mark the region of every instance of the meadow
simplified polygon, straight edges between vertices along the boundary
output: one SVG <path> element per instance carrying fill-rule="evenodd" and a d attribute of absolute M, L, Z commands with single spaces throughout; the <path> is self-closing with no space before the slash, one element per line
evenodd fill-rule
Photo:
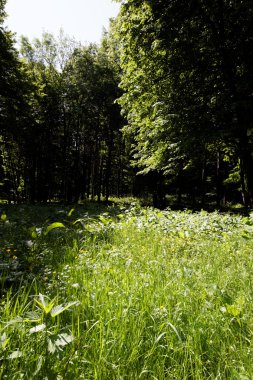
<path fill-rule="evenodd" d="M 14 205 L 1 205 L 0 224 L 0 270 L 1 274 L 0 325 L 0 379 L 46 379 L 63 380 L 84 379 L 88 380 L 155 379 L 160 380 L 171 379 L 184 380 L 221 379 L 248 380 L 253 379 L 253 342 L 253 215 L 243 216 L 226 213 L 159 210 L 143 208 L 135 201 L 129 204 L 122 202 L 112 202 L 110 206 L 89 203 L 73 206 L 51 205 L 42 206 Z"/>

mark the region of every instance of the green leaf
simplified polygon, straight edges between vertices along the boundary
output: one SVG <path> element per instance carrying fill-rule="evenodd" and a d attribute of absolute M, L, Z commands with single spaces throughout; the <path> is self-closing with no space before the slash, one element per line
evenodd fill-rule
<path fill-rule="evenodd" d="M 84 219 L 78 219 L 72 223 L 74 224 L 72 225 L 75 225 L 79 223 L 79 225 L 80 223 L 82 227 L 83 225 L 84 227 L 85 223 Z"/>
<path fill-rule="evenodd" d="M 185 238 L 185 235 L 184 231 L 179 231 L 178 234 L 180 238 Z"/>
<path fill-rule="evenodd" d="M 179 341 L 183 341 L 182 340 L 176 328 L 172 323 L 169 322 L 167 323 L 175 333 L 177 336 Z"/>
<path fill-rule="evenodd" d="M 54 299 L 49 302 L 48 303 L 45 299 L 45 296 L 43 294 L 39 293 L 39 300 L 37 299 L 35 299 L 35 301 L 41 309 L 42 310 L 47 314 L 50 312 L 54 305 Z"/>
<path fill-rule="evenodd" d="M 56 346 L 54 342 L 51 338 L 48 338 L 48 351 L 53 354 L 54 353 L 55 353 L 57 347 Z"/>
<path fill-rule="evenodd" d="M 231 315 L 235 317 L 239 316 L 241 312 L 241 308 L 236 305 L 226 305 L 227 312 Z"/>
<path fill-rule="evenodd" d="M 63 306 L 62 305 L 58 305 L 54 307 L 53 307 L 50 314 L 51 314 L 52 317 L 55 317 L 60 314 L 65 310 Z"/>
<path fill-rule="evenodd" d="M 156 337 L 155 344 L 157 344 L 167 332 L 165 332 L 161 333 L 157 338 Z"/>
<path fill-rule="evenodd" d="M 48 351 L 53 354 L 54 354 L 56 350 L 59 351 L 61 351 L 63 347 L 70 343 L 74 340 L 74 337 L 71 335 L 64 333 L 56 335 L 55 335 L 48 338 Z"/>
<path fill-rule="evenodd" d="M 244 231 L 243 230 L 242 235 L 243 238 L 248 240 L 251 239 L 251 236 L 248 231 Z"/>
<path fill-rule="evenodd" d="M 4 350 L 9 342 L 10 338 L 7 338 L 7 336 L 5 332 L 0 338 L 0 341 L 2 349 Z"/>
<path fill-rule="evenodd" d="M 48 306 L 47 305 L 47 301 L 46 303 L 45 296 L 43 294 L 39 293 L 39 299 L 41 303 L 43 306 L 44 307 Z"/>
<path fill-rule="evenodd" d="M 16 350 L 12 352 L 8 357 L 8 359 L 15 359 L 20 357 L 23 356 L 22 352 L 18 350 Z"/>
<path fill-rule="evenodd" d="M 72 208 L 67 215 L 69 218 L 75 210 L 76 209 Z"/>
<path fill-rule="evenodd" d="M 36 232 L 37 231 L 32 231 L 31 236 L 33 238 L 37 238 L 38 236 Z"/>
<path fill-rule="evenodd" d="M 60 305 L 58 305 L 52 308 L 51 313 L 50 313 L 52 317 L 55 317 L 71 307 L 75 305 L 77 305 L 80 303 L 76 301 L 74 301 L 69 303 L 64 306 Z"/>
<path fill-rule="evenodd" d="M 38 236 L 36 229 L 36 226 L 32 226 L 34 227 L 29 228 L 29 232 L 30 232 L 32 238 L 37 238 Z"/>
<path fill-rule="evenodd" d="M 55 340 L 55 344 L 58 348 L 60 346 L 64 346 L 70 343 L 74 340 L 74 337 L 71 335 L 64 333 L 63 334 L 59 334 L 57 337 L 56 342 Z"/>
<path fill-rule="evenodd" d="M 44 231 L 44 235 L 46 235 L 51 231 L 54 229 L 59 228 L 65 228 L 64 224 L 60 222 L 55 222 L 53 223 L 48 226 L 47 227 L 45 233 Z"/>
<path fill-rule="evenodd" d="M 30 329 L 29 332 L 30 334 L 35 333 L 42 331 L 46 328 L 46 325 L 45 324 L 42 324 L 38 325 Z"/>
<path fill-rule="evenodd" d="M 41 355 L 38 360 L 37 363 L 36 369 L 33 375 L 34 376 L 38 374 L 42 367 L 44 361 L 44 357 Z"/>
<path fill-rule="evenodd" d="M 104 216 L 99 216 L 99 220 L 105 225 L 106 225 L 110 224 L 111 220 L 108 218 L 102 217 Z"/>
<path fill-rule="evenodd" d="M 19 316 L 7 322 L 7 326 L 12 325 L 18 323 L 23 323 L 26 321 L 21 317 Z"/>
<path fill-rule="evenodd" d="M 34 312 L 27 312 L 25 315 L 25 321 L 28 322 L 37 322 L 41 320 L 41 316 L 38 313 Z"/>

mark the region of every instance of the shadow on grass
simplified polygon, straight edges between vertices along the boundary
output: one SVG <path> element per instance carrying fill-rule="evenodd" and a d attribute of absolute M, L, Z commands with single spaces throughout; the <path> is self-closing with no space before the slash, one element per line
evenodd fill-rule
<path fill-rule="evenodd" d="M 86 225 L 99 222 L 101 218 L 111 218 L 112 220 L 125 209 L 130 205 L 117 204 L 113 201 L 108 204 L 88 201 L 82 204 L 68 205 L 63 205 L 59 203 L 43 205 L 39 204 L 35 205 L 26 204 L 14 205 L 5 204 L 0 207 L 0 281 L 0 290 L 3 295 L 9 287 L 18 288 L 21 281 L 30 282 L 35 279 L 39 282 L 43 277 L 45 272 L 49 267 L 56 271 L 64 264 L 71 263 L 78 252 L 79 247 L 84 239 L 92 239 L 92 233 L 86 230 Z M 106 230 L 96 231 L 96 239 L 106 239 L 108 234 Z M 52 227 L 51 231 L 48 226 Z"/>
<path fill-rule="evenodd" d="M 218 207 L 216 204 L 210 204 L 200 205 L 202 204 L 195 205 L 184 203 L 169 203 L 165 206 L 171 210 L 178 211 L 190 210 L 193 212 L 198 212 L 202 211 L 202 210 L 210 213 L 213 212 L 217 211 L 221 213 L 226 213 L 240 215 L 245 216 L 249 216 L 250 213 L 252 213 L 252 209 L 249 208 L 242 205 L 238 206 L 229 205 L 221 206 Z"/>
<path fill-rule="evenodd" d="M 92 238 L 98 243 L 110 238 L 110 228 L 106 228 L 106 219 L 117 220 L 117 216 L 134 205 L 140 207 L 141 202 L 130 200 L 115 199 L 107 203 L 86 201 L 82 204 L 68 205 L 57 203 L 31 205 L 27 204 L 13 205 L 4 204 L 0 205 L 0 288 L 3 294 L 10 287 L 19 287 L 20 280 L 30 282 L 34 280 L 40 281 L 49 267 L 56 272 L 63 264 L 71 264 L 75 258 L 84 241 Z M 189 209 L 194 212 L 205 210 L 209 212 L 217 211 L 215 205 L 207 205 L 206 207 L 172 203 L 167 206 L 173 210 L 184 210 Z M 218 211 L 247 215 L 251 213 L 249 209 L 229 206 L 221 208 Z M 62 223 L 62 227 L 53 228 L 47 233 L 49 225 Z M 96 222 L 101 228 L 92 230 L 92 224 L 96 226 Z M 101 227 L 105 219 L 105 228 Z M 91 224 L 91 229 L 86 227 Z"/>

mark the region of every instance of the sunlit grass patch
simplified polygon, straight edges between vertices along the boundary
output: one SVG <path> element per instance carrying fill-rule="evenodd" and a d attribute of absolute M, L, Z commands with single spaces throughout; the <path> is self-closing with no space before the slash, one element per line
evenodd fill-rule
<path fill-rule="evenodd" d="M 3 293 L 1 311 L 1 329 L 2 359 L 5 369 L 1 374 L 2 379 L 25 378 L 105 379 L 251 379 L 253 375 L 251 362 L 253 322 L 252 314 L 253 292 L 252 217 L 243 218 L 226 214 L 178 212 L 143 209 L 136 205 L 122 206 L 113 210 L 103 208 L 101 213 L 84 207 L 70 213 L 71 209 L 50 209 L 50 218 L 20 229 L 15 225 L 16 235 L 2 223 L 3 234 L 9 238 L 7 246 L 12 256 L 19 239 L 33 243 L 21 253 L 28 256 L 31 268 L 24 266 L 23 279 L 20 285 L 15 281 L 11 289 Z M 34 323 L 23 319 L 36 314 L 38 318 Z M 31 236 L 34 226 L 41 229 L 39 234 Z M 53 317 L 50 313 L 53 308 L 61 312 Z M 12 214 L 6 212 L 12 227 Z M 41 310 L 48 305 L 52 308 L 48 311 Z"/>

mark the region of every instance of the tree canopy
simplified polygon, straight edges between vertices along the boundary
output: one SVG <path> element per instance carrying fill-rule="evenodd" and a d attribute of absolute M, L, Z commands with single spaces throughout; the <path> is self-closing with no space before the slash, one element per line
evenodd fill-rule
<path fill-rule="evenodd" d="M 155 170 L 174 176 L 182 175 L 187 178 L 187 173 L 194 167 L 202 177 L 207 164 L 207 157 L 217 160 L 217 153 L 222 161 L 228 158 L 228 150 L 239 162 L 242 188 L 245 202 L 252 203 L 252 144 L 251 140 L 252 120 L 252 46 L 253 40 L 252 19 L 253 9 L 251 1 L 227 1 L 223 0 L 211 1 L 192 0 L 186 3 L 182 1 L 155 1 L 149 0 L 139 1 L 130 0 L 122 2 L 121 11 L 117 21 L 117 32 L 115 36 L 120 42 L 120 59 L 122 71 L 121 87 L 125 91 L 119 102 L 128 120 L 128 124 L 125 128 L 125 133 L 131 136 L 135 161 L 140 170 L 144 172 Z"/>
<path fill-rule="evenodd" d="M 4 0 L 0 4 L 0 120 L 2 196 L 7 196 L 9 200 L 47 201 L 57 199 L 67 201 L 77 201 L 84 198 L 108 199 L 110 194 L 142 193 L 149 192 L 165 206 L 165 195 L 177 196 L 179 203 L 184 196 L 192 203 L 215 199 L 217 206 L 227 201 L 238 202 L 243 201 L 246 206 L 251 206 L 253 201 L 252 144 L 253 76 L 252 72 L 253 54 L 253 6 L 251 1 L 225 0 L 192 0 L 186 3 L 180 0 L 123 0 L 118 18 L 111 20 L 109 32 L 105 31 L 100 46 L 92 44 L 84 46 L 70 38 L 61 31 L 58 39 L 48 32 L 31 42 L 25 35 L 21 38 L 19 52 L 14 47 L 14 39 L 12 33 L 4 28 Z"/>

